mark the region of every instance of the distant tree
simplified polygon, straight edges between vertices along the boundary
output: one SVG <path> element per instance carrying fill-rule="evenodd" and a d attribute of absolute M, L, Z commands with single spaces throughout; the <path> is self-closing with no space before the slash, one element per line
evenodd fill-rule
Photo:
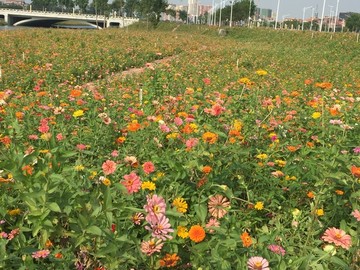
<path fill-rule="evenodd" d="M 171 17 L 176 18 L 176 10 L 172 9 L 166 9 L 165 13 L 168 15 L 173 16 Z"/>
<path fill-rule="evenodd" d="M 139 4 L 139 0 L 126 0 L 125 7 L 126 16 L 129 17 L 134 17 L 135 14 L 139 8 L 140 2 Z"/>
<path fill-rule="evenodd" d="M 146 18 L 152 23 L 154 27 L 156 27 L 160 20 L 161 14 L 163 12 L 165 12 L 167 7 L 168 7 L 168 3 L 167 0 L 140 0 L 139 11 L 142 16 L 142 17 Z"/>
<path fill-rule="evenodd" d="M 59 5 L 65 9 L 65 10 L 69 10 L 73 8 L 75 5 L 74 1 L 72 0 L 58 0 Z"/>
<path fill-rule="evenodd" d="M 352 14 L 351 14 L 349 18 L 346 19 L 346 26 L 349 30 L 350 31 L 356 31 L 356 32 L 360 31 L 360 14 L 354 13 Z"/>
<path fill-rule="evenodd" d="M 111 7 L 113 10 L 122 12 L 124 11 L 123 9 L 125 5 L 125 1 L 123 0 L 115 0 L 111 3 Z M 122 15 L 124 14 L 119 14 Z"/>
<path fill-rule="evenodd" d="M 96 14 L 103 15 L 107 15 L 108 12 L 109 14 L 110 7 L 108 3 L 108 0 L 93 0 L 92 5 L 91 3 L 92 8 L 95 12 Z"/>
<path fill-rule="evenodd" d="M 75 0 L 75 3 L 78 7 L 79 5 L 80 10 L 85 13 L 87 8 L 89 4 L 89 0 Z"/>
<path fill-rule="evenodd" d="M 187 17 L 188 17 L 187 11 L 183 10 L 180 10 L 179 13 L 179 17 L 183 22 L 187 21 Z"/>
<path fill-rule="evenodd" d="M 254 1 L 246 0 L 242 0 L 244 1 L 237 2 L 233 4 L 233 13 L 232 20 L 235 21 L 246 21 L 249 19 L 249 15 L 252 16 L 255 14 L 256 4 L 255 6 Z M 231 11 L 231 5 L 229 5 L 221 9 L 221 20 L 229 22 L 230 21 Z M 220 17 L 220 10 L 215 11 L 218 13 L 216 15 L 217 21 Z M 249 8 L 250 10 L 250 15 L 249 12 Z M 251 8 L 250 6 L 251 3 Z"/>

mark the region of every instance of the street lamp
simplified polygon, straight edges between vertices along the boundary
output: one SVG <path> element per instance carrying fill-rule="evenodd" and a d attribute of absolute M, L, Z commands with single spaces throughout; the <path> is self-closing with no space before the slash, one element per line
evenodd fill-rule
<path fill-rule="evenodd" d="M 250 0 L 249 7 L 249 18 L 248 16 L 249 20 L 248 23 L 248 27 L 250 27 L 251 13 L 251 9 L 253 0 Z"/>
<path fill-rule="evenodd" d="M 330 9 L 330 12 L 329 17 L 327 23 L 328 28 L 327 30 L 329 33 L 330 29 L 331 25 L 332 25 L 333 11 L 333 6 L 329 5 Z"/>
<path fill-rule="evenodd" d="M 324 16 L 326 3 L 326 0 L 324 0 L 323 5 L 322 14 L 320 26 L 319 32 L 323 31 L 322 30 Z"/>
<path fill-rule="evenodd" d="M 231 5 L 230 18 L 230 29 L 232 27 L 232 23 L 233 13 L 233 5 L 234 1 L 230 1 Z"/>
<path fill-rule="evenodd" d="M 310 27 L 310 31 L 312 31 L 313 24 L 314 12 L 314 8 L 312 8 L 311 22 Z"/>
<path fill-rule="evenodd" d="M 277 7 L 276 15 L 276 19 L 274 28 L 276 29 L 277 27 L 279 13 L 280 1 L 281 0 L 278 0 Z"/>
<path fill-rule="evenodd" d="M 219 21 L 219 29 L 221 26 L 221 22 L 222 8 L 222 1 L 220 0 L 220 8 Z"/>
<path fill-rule="evenodd" d="M 305 7 L 303 8 L 303 12 L 302 27 L 302 32 L 304 29 L 304 23 L 305 17 L 305 13 L 307 9 L 312 8 L 312 6 L 308 6 L 310 7 Z"/>
<path fill-rule="evenodd" d="M 336 32 L 336 27 L 338 15 L 339 1 L 340 0 L 337 0 L 337 2 L 335 14 L 334 23 L 333 32 Z"/>

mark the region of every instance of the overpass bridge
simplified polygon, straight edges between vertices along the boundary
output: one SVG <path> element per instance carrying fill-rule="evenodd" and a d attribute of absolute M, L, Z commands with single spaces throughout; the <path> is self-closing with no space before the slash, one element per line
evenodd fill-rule
<path fill-rule="evenodd" d="M 125 27 L 138 21 L 139 19 L 116 16 L 112 16 L 106 17 L 101 15 L 87 14 L 69 13 L 55 12 L 39 11 L 27 10 L 5 9 L 0 9 L 0 19 L 4 19 L 5 23 L 6 23 L 10 26 L 20 26 L 43 27 L 56 27 L 58 23 L 66 21 L 76 22 L 80 22 L 84 25 L 88 26 L 88 28 L 97 28 L 120 27 L 120 28 Z"/>

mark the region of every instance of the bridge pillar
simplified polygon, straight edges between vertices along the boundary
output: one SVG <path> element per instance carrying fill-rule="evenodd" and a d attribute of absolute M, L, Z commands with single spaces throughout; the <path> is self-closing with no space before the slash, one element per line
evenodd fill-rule
<path fill-rule="evenodd" d="M 10 23 L 8 23 L 9 19 L 9 14 L 4 14 L 4 22 L 8 24 Z"/>

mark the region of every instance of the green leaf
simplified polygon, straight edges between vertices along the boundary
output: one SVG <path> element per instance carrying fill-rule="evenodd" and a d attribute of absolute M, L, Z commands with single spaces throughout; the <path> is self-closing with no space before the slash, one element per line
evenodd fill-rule
<path fill-rule="evenodd" d="M 346 262 L 345 262 L 341 259 L 335 256 L 333 257 L 331 257 L 330 261 L 335 264 L 339 266 L 339 269 L 345 270 L 349 270 L 350 269 Z"/>
<path fill-rule="evenodd" d="M 102 230 L 98 227 L 94 225 L 91 226 L 86 229 L 86 231 L 87 233 L 99 236 L 103 235 L 102 234 Z"/>
<path fill-rule="evenodd" d="M 207 206 L 204 204 L 197 204 L 193 206 L 195 207 L 194 208 L 197 216 L 200 220 L 202 224 L 206 222 L 205 221 L 207 214 Z"/>
<path fill-rule="evenodd" d="M 60 207 L 59 206 L 56 202 L 53 202 L 49 204 L 48 207 L 51 211 L 60 213 L 61 211 Z"/>

